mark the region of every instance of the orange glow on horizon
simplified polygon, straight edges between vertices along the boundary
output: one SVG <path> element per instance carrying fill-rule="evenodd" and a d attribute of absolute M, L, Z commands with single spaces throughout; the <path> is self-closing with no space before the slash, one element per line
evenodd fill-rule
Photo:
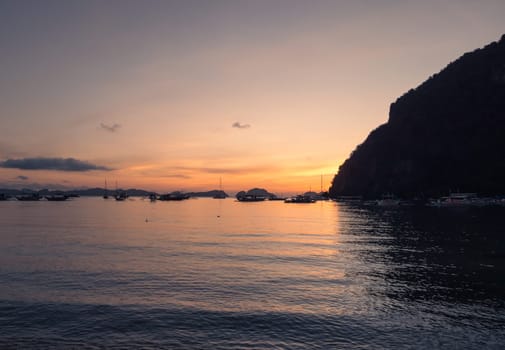
<path fill-rule="evenodd" d="M 15 169 L 0 169 L 4 177 L 11 179 L 10 186 L 19 189 L 28 187 L 56 189 L 61 188 L 69 189 L 103 187 L 106 179 L 109 189 L 115 189 L 116 184 L 121 188 L 134 188 L 160 192 L 168 192 L 177 190 L 188 192 L 218 190 L 221 178 L 222 190 L 231 195 L 242 190 L 247 190 L 255 187 L 264 188 L 273 193 L 286 195 L 302 193 L 311 190 L 317 192 L 321 190 L 325 191 L 329 188 L 337 167 L 320 164 L 311 169 L 307 166 L 294 166 L 268 165 L 244 167 L 205 168 L 197 166 L 198 162 L 188 162 L 172 167 L 159 163 L 151 163 L 132 165 L 121 169 L 110 171 L 93 171 L 80 173 L 40 170 L 22 173 L 28 174 L 26 181 L 18 178 L 20 171 Z"/>
<path fill-rule="evenodd" d="M 224 191 L 231 193 L 259 186 L 275 193 L 296 193 L 321 190 L 321 173 L 323 177 L 323 190 L 327 190 L 340 165 L 373 129 L 387 121 L 390 104 L 464 53 L 500 38 L 503 33 L 504 2 L 496 1 L 486 5 L 469 2 L 371 2 L 367 6 L 345 1 L 299 1 L 295 7 L 289 1 L 207 2 L 202 6 L 182 1 L 131 2 L 131 6 L 122 6 L 113 1 L 97 6 L 84 1 L 72 5 L 69 13 L 62 4 L 48 10 L 42 1 L 31 2 L 29 14 L 23 2 L 14 2 L 0 11 L 5 34 L 2 38 L 2 78 L 0 82 L 0 117 L 3 134 L 0 142 L 0 188 L 101 188 L 106 177 L 109 185 L 161 192 L 177 190 L 202 191 L 217 189 L 221 177 Z M 42 164 L 50 158 L 58 160 L 71 158 L 92 167 L 66 169 Z M 5 161 L 19 159 L 37 162 L 15 168 L 1 167 Z"/>

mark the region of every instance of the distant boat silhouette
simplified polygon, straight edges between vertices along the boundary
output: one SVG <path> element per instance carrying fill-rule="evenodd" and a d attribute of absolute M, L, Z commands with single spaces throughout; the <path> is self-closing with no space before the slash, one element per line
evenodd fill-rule
<path fill-rule="evenodd" d="M 118 201 L 123 201 L 127 199 L 128 197 L 128 195 L 126 191 L 122 191 L 118 189 L 117 182 L 116 180 L 116 192 L 114 196 L 115 200 Z"/>
<path fill-rule="evenodd" d="M 270 196 L 268 199 L 271 201 L 283 201 L 287 199 L 287 197 L 285 197 L 281 194 L 280 196 L 274 195 Z"/>
<path fill-rule="evenodd" d="M 41 197 L 38 193 L 33 193 L 31 194 L 24 194 L 16 196 L 16 199 L 20 201 L 38 201 L 42 198 Z"/>
<path fill-rule="evenodd" d="M 3 193 L 1 193 L 0 196 L 0 201 L 4 201 L 9 199 L 10 197 L 10 196 Z"/>
<path fill-rule="evenodd" d="M 115 196 L 114 195 L 116 201 L 123 201 L 127 199 L 128 197 L 127 192 L 123 191 L 120 191 L 116 193 Z"/>
<path fill-rule="evenodd" d="M 185 194 L 181 192 L 172 192 L 172 193 L 160 195 L 158 199 L 161 201 L 179 201 L 188 199 L 191 197 L 187 194 Z"/>
<path fill-rule="evenodd" d="M 226 198 L 226 194 L 222 191 L 222 179 L 220 176 L 219 189 L 219 193 L 216 194 L 212 197 L 215 199 L 224 199 Z"/>
<path fill-rule="evenodd" d="M 68 199 L 69 197 L 68 195 L 58 194 L 54 194 L 56 195 L 51 195 L 45 196 L 46 200 L 51 201 L 64 201 Z"/>
<path fill-rule="evenodd" d="M 265 201 L 267 198 L 263 196 L 249 195 L 251 194 L 237 197 L 237 200 L 241 202 L 254 202 Z"/>
<path fill-rule="evenodd" d="M 104 199 L 108 199 L 109 198 L 107 190 L 107 182 L 105 178 L 105 187 L 103 197 Z"/>
<path fill-rule="evenodd" d="M 315 199 L 309 196 L 303 195 L 299 195 L 285 199 L 284 203 L 315 203 L 316 201 Z"/>
<path fill-rule="evenodd" d="M 392 194 L 384 194 L 381 199 L 377 201 L 377 205 L 380 206 L 396 206 L 400 205 L 400 200 L 397 198 Z"/>

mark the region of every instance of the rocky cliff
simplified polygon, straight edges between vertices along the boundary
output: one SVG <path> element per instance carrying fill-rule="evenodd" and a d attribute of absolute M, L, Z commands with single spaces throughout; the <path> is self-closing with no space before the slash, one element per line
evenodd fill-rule
<path fill-rule="evenodd" d="M 416 88 L 409 91 L 391 104 L 388 122 L 373 130 L 362 144 L 358 146 L 341 166 L 333 180 L 330 192 L 331 196 L 346 195 L 359 195 L 374 197 L 389 193 L 407 197 L 420 196 L 435 196 L 457 191 L 491 194 L 505 194 L 505 34 L 499 41 L 465 54 Z"/>

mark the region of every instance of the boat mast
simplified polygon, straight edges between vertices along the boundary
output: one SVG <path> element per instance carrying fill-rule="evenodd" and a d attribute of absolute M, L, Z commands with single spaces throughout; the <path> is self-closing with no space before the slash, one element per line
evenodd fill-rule
<path fill-rule="evenodd" d="M 105 189 L 104 187 L 103 197 L 104 199 L 108 199 L 107 181 L 105 177 L 104 181 Z"/>

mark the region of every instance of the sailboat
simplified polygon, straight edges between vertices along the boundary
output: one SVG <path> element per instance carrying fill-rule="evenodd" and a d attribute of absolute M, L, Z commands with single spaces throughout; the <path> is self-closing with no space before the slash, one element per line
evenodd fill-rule
<path fill-rule="evenodd" d="M 222 178 L 220 177 L 219 189 L 219 193 L 215 194 L 213 197 L 215 199 L 224 199 L 226 198 L 226 194 L 222 191 Z"/>
<path fill-rule="evenodd" d="M 121 191 L 119 190 L 117 184 L 117 180 L 116 183 L 116 191 L 115 196 L 114 196 L 116 201 L 125 201 L 128 196 L 127 192 L 125 191 Z"/>
<path fill-rule="evenodd" d="M 104 199 L 108 199 L 109 198 L 107 190 L 107 182 L 105 178 L 105 187 L 103 197 Z"/>
<path fill-rule="evenodd" d="M 327 193 L 325 194 L 323 191 L 323 174 L 321 174 L 321 178 L 320 183 L 321 181 L 320 189 L 320 193 L 318 195 L 317 200 L 329 200 L 329 197 Z"/>

